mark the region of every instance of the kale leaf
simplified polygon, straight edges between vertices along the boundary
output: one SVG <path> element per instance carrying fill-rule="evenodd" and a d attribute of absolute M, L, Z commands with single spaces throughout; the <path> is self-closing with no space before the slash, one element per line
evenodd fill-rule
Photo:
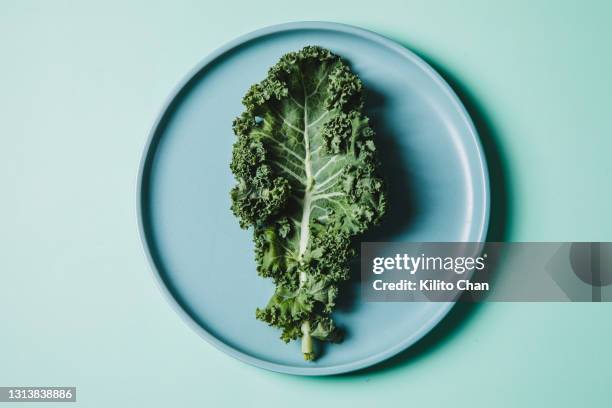
<path fill-rule="evenodd" d="M 353 238 L 379 222 L 387 207 L 382 178 L 378 176 L 374 134 L 363 112 L 362 83 L 342 59 L 328 50 L 317 46 L 307 46 L 301 50 L 284 55 L 270 68 L 266 78 L 249 89 L 242 100 L 246 110 L 234 120 L 233 129 L 236 136 L 230 167 L 238 183 L 231 191 L 232 209 L 242 228 L 253 228 L 258 275 L 273 279 L 276 289 L 267 305 L 256 311 L 256 318 L 282 330 L 281 339 L 288 342 L 302 337 L 302 351 L 306 360 L 314 359 L 313 338 L 325 341 L 339 342 L 341 336 L 331 317 L 338 293 L 338 285 L 349 278 L 348 260 L 354 256 Z"/>

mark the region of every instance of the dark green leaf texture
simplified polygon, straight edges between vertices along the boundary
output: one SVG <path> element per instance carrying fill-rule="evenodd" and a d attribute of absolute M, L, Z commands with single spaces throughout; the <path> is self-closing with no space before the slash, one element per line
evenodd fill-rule
<path fill-rule="evenodd" d="M 352 239 L 378 222 L 385 211 L 386 203 L 382 181 L 376 172 L 374 133 L 362 111 L 362 82 L 338 56 L 321 47 L 307 46 L 300 51 L 286 54 L 270 69 L 266 78 L 249 89 L 243 99 L 246 110 L 234 121 L 233 128 L 238 140 L 234 143 L 231 169 L 238 183 L 231 191 L 232 209 L 243 228 L 253 227 L 258 274 L 274 279 L 277 288 L 266 307 L 256 310 L 257 318 L 282 330 L 281 337 L 285 342 L 303 337 L 302 350 L 306 359 L 314 359 L 310 337 L 326 341 L 337 341 L 340 337 L 331 317 L 338 291 L 338 284 L 349 277 L 347 262 L 354 254 Z"/>

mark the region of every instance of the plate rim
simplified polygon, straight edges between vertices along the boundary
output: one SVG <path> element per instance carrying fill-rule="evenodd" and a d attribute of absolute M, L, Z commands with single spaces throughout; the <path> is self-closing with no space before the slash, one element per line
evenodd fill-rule
<path fill-rule="evenodd" d="M 367 39 L 388 48 L 414 63 L 423 71 L 443 90 L 462 118 L 474 144 L 479 161 L 481 181 L 484 189 L 481 205 L 484 210 L 479 221 L 480 227 L 475 242 L 483 242 L 486 237 L 490 216 L 490 182 L 487 163 L 482 144 L 471 117 L 455 92 L 439 73 L 412 51 L 393 40 L 375 32 L 348 24 L 319 21 L 298 21 L 272 25 L 246 33 L 226 43 L 209 54 L 185 75 L 173 89 L 165 100 L 149 132 L 140 160 L 137 179 L 136 200 L 139 236 L 151 271 L 159 289 L 176 313 L 197 333 L 209 343 L 221 351 L 245 363 L 271 371 L 287 374 L 309 376 L 321 376 L 341 374 L 363 369 L 379 363 L 396 355 L 410 347 L 432 330 L 450 311 L 456 302 L 447 302 L 417 331 L 394 346 L 360 360 L 342 364 L 323 367 L 303 367 L 274 363 L 251 355 L 226 344 L 197 323 L 184 309 L 169 289 L 161 275 L 149 244 L 144 220 L 145 190 L 145 177 L 148 173 L 151 162 L 152 154 L 157 146 L 159 130 L 174 104 L 191 81 L 210 64 L 231 50 L 257 38 L 289 31 L 306 30 L 320 30 L 340 32 Z"/>

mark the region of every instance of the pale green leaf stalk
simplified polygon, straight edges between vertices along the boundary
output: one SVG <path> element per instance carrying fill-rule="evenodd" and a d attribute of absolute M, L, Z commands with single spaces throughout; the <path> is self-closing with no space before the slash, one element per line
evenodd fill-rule
<path fill-rule="evenodd" d="M 231 191 L 232 209 L 243 228 L 253 228 L 258 274 L 273 279 L 276 289 L 266 307 L 256 311 L 256 318 L 282 330 L 281 338 L 286 342 L 302 338 L 302 354 L 306 360 L 314 360 L 313 339 L 336 342 L 342 338 L 331 317 L 338 291 L 338 285 L 349 277 L 348 260 L 354 256 L 352 238 L 378 223 L 387 208 L 382 179 L 377 176 L 374 134 L 362 112 L 362 82 L 338 56 L 321 47 L 307 46 L 300 51 L 286 54 L 270 69 L 266 78 L 249 89 L 243 99 L 246 110 L 234 121 L 233 128 L 237 138 L 230 167 L 238 183 Z"/>

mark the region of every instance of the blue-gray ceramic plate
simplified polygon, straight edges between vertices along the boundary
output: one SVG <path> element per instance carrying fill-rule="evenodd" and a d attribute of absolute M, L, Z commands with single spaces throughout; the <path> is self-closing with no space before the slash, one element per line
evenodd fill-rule
<path fill-rule="evenodd" d="M 489 210 L 489 191 L 485 160 L 475 129 L 463 106 L 450 88 L 434 70 L 410 51 L 392 41 L 374 33 L 350 26 L 329 23 L 305 22 L 273 26 L 245 35 L 217 50 L 190 73 L 169 98 L 153 128 L 142 161 L 139 182 L 138 203 L 141 235 L 157 279 L 178 313 L 204 338 L 226 353 L 248 363 L 271 370 L 299 375 L 327 375 L 347 372 L 370 366 L 406 349 L 433 328 L 450 310 L 452 303 L 368 303 L 361 300 L 357 281 L 346 286 L 335 319 L 347 332 L 343 344 L 327 346 L 316 362 L 304 362 L 297 342 L 286 344 L 279 340 L 279 332 L 255 319 L 255 308 L 266 304 L 273 289 L 271 282 L 256 276 L 251 233 L 240 229 L 230 210 L 229 191 L 235 183 L 229 168 L 233 138 L 231 122 L 243 109 L 241 99 L 248 87 L 264 78 L 268 69 L 282 54 L 310 45 L 321 45 L 344 57 L 363 81 L 366 89 L 366 109 L 376 133 L 384 175 L 390 191 L 390 210 L 381 227 L 363 239 L 371 241 L 481 241 L 485 239 Z"/>

